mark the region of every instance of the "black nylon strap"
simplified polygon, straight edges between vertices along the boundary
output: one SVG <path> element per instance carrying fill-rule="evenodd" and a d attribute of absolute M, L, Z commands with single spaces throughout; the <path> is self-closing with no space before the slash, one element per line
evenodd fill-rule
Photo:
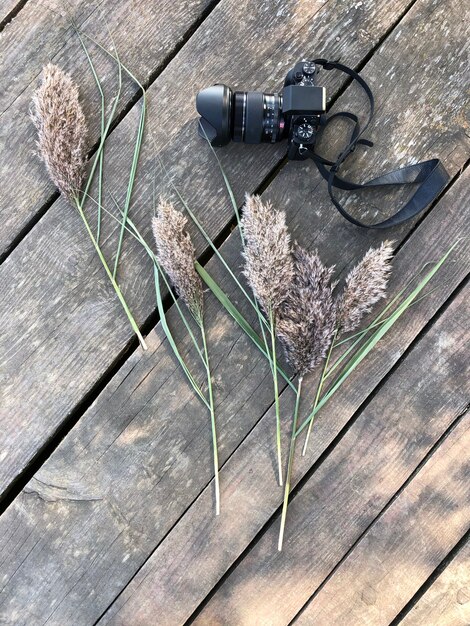
<path fill-rule="evenodd" d="M 348 144 L 335 161 L 330 161 L 322 157 L 311 150 L 304 150 L 302 158 L 312 158 L 320 173 L 328 183 L 328 192 L 335 207 L 348 221 L 358 226 L 375 229 L 383 229 L 400 224 L 414 217 L 428 206 L 438 195 L 447 184 L 449 177 L 439 159 L 433 159 L 400 168 L 361 184 L 346 180 L 337 175 L 339 168 L 354 151 L 357 145 L 372 147 L 373 143 L 361 137 L 370 124 L 374 114 L 375 104 L 372 92 L 365 80 L 356 72 L 350 68 L 337 62 L 330 62 L 324 59 L 315 59 L 314 63 L 321 66 L 326 70 L 336 69 L 347 74 L 359 83 L 369 99 L 370 107 L 368 119 L 361 130 L 357 116 L 348 112 L 339 112 L 326 119 L 323 128 L 335 118 L 342 117 L 349 119 L 354 125 Z M 357 190 L 376 187 L 394 185 L 408 185 L 419 184 L 418 189 L 405 205 L 389 218 L 381 222 L 373 224 L 366 224 L 351 216 L 336 198 L 333 192 L 333 188 L 348 190 Z"/>

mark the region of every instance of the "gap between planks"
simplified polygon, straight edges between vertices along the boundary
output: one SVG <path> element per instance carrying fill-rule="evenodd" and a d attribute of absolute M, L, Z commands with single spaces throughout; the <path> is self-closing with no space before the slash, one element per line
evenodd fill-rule
<path fill-rule="evenodd" d="M 213 0 L 201 13 L 199 17 L 195 19 L 172 49 L 150 73 L 146 80 L 141 81 L 146 92 L 167 66 L 178 54 L 205 20 L 222 0 Z M 0 266 L 31 231 L 58 199 L 60 195 L 56 189 L 44 202 L 26 224 L 22 226 L 12 240 L 0 254 Z M 113 132 L 122 121 L 129 113 L 142 99 L 142 93 L 140 88 L 135 88 L 133 95 L 131 95 L 121 110 L 118 110 L 108 132 L 108 138 Z M 99 135 L 89 151 L 88 156 L 89 161 L 98 148 L 102 137 Z M 21 4 L 21 9 L 29 0 L 23 0 Z M 93 13 L 87 17 L 87 22 L 91 17 Z"/>
<path fill-rule="evenodd" d="M 442 444 L 455 429 L 468 412 L 470 407 L 468 405 L 454 420 L 426 454 L 409 476 L 394 494 L 390 498 L 383 508 L 352 544 L 350 548 L 332 569 L 299 611 L 293 619 L 289 622 L 289 626 L 292 626 L 301 615 L 310 602 L 317 596 L 346 560 L 354 551 L 357 546 L 378 521 L 382 518 L 395 501 L 427 463 L 436 452 Z M 468 282 L 467 278 L 456 290 L 449 300 L 441 308 L 433 321 L 436 322 Z M 443 563 L 447 561 L 455 548 L 445 557 Z M 433 580 L 434 573 L 433 573 L 426 582 Z M 393 620 L 389 626 L 394 626 L 396 622 Z M 417 592 L 413 598 L 417 597 L 419 592 Z M 436 570 L 440 569 L 440 564 Z M 460 545 L 461 539 L 458 544 Z"/>
<path fill-rule="evenodd" d="M 74 414 L 74 419 L 71 419 L 69 423 L 70 428 L 72 424 L 72 423 L 77 416 L 78 415 Z M 130 348 L 128 352 L 125 354 L 129 355 L 132 351 L 132 348 Z M 81 405 L 80 413 L 83 409 L 83 405 Z M 152 318 L 152 321 L 156 319 L 154 318 Z M 135 342 L 134 345 L 136 345 Z M 88 405 L 88 402 L 87 403 Z"/>
<path fill-rule="evenodd" d="M 6 26 L 18 15 L 21 10 L 26 4 L 29 0 L 19 0 L 17 3 L 12 5 L 9 11 L 6 15 L 0 22 L 0 34 Z"/>
<path fill-rule="evenodd" d="M 325 460 L 333 453 L 335 448 L 354 426 L 355 423 L 401 366 L 439 320 L 469 282 L 467 275 L 416 336 L 397 361 L 388 371 L 325 450 L 321 454 L 308 471 L 292 489 L 290 501 L 292 503 Z M 305 603 L 305 607 L 317 595 L 346 559 L 360 541 L 389 508 L 394 501 L 416 475 L 461 420 L 467 412 L 468 406 L 462 413 L 458 415 L 423 458 L 410 475 L 391 497 L 377 515 L 364 530 L 349 549 L 327 575 L 309 599 Z M 188 626 L 194 622 L 210 601 L 262 537 L 268 529 L 277 524 L 282 505 L 279 505 L 259 531 L 209 593 L 184 624 Z M 304 608 L 303 606 L 289 624 L 293 624 Z"/>
<path fill-rule="evenodd" d="M 470 528 L 457 543 L 420 588 L 390 624 L 390 626 L 397 626 L 401 623 L 407 626 L 418 626 L 414 619 L 414 614 L 420 607 L 420 602 L 427 599 L 432 594 L 435 583 L 439 584 L 447 575 L 454 566 L 461 558 L 468 559 L 468 555 L 470 544 Z M 429 626 L 429 622 L 426 617 L 426 622 L 420 622 L 420 626 Z M 455 626 L 449 622 L 446 622 L 447 626 Z M 467 572 L 470 577 L 470 564 Z M 462 591 L 466 591 L 464 587 Z"/>

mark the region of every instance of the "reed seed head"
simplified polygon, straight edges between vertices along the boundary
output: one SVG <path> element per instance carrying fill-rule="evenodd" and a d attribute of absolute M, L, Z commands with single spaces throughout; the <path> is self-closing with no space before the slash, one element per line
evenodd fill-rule
<path fill-rule="evenodd" d="M 79 92 L 78 87 L 69 75 L 53 64 L 50 63 L 43 68 L 42 83 L 34 93 L 32 101 L 31 118 L 38 131 L 38 139 L 37 144 L 40 156 L 44 162 L 53 182 L 61 192 L 70 200 L 77 196 L 85 174 L 87 126 L 84 114 L 79 101 Z"/>
<path fill-rule="evenodd" d="M 266 314 L 275 313 L 287 296 L 293 277 L 293 263 L 290 247 L 290 236 L 287 229 L 284 211 L 276 211 L 269 202 L 262 202 L 259 196 L 251 196 L 247 195 L 241 223 L 245 241 L 245 248 L 244 252 L 245 264 L 244 273 L 253 292 Z"/>
<path fill-rule="evenodd" d="M 165 271 L 178 294 L 183 300 L 196 320 L 201 324 L 203 315 L 203 291 L 202 282 L 195 269 L 196 256 L 194 247 L 189 234 L 186 230 L 187 220 L 183 214 L 175 208 L 172 203 L 161 199 L 157 208 L 157 214 L 152 220 L 152 227 L 157 249 L 157 258 L 160 264 Z"/>
<path fill-rule="evenodd" d="M 293 248 L 294 270 L 294 279 L 290 288 L 287 298 L 281 306 L 278 313 L 276 331 L 285 351 L 287 359 L 295 371 L 302 376 L 312 370 L 327 353 L 336 328 L 336 308 L 333 301 L 331 279 L 334 267 L 328 268 L 322 264 L 317 252 L 310 253 L 296 243 Z"/>
<path fill-rule="evenodd" d="M 337 302 L 339 327 L 342 332 L 350 332 L 358 327 L 363 316 L 370 312 L 375 304 L 386 295 L 386 290 L 391 269 L 391 261 L 393 254 L 393 242 L 384 241 L 379 248 L 372 248 L 368 250 L 363 258 L 351 271 L 347 276 L 344 289 Z"/>

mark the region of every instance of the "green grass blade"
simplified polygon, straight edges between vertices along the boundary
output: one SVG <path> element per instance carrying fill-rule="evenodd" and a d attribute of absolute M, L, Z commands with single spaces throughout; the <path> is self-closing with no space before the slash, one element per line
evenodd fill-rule
<path fill-rule="evenodd" d="M 224 267 L 249 303 L 256 311 L 256 304 L 253 298 L 249 295 L 236 276 L 221 253 L 212 241 L 210 237 L 189 206 L 167 173 L 167 175 L 169 182 L 179 199 L 181 203 L 193 222 Z M 157 157 L 160 163 L 166 173 L 166 168 L 158 155 Z M 269 328 L 269 322 L 263 317 L 266 328 Z"/>
<path fill-rule="evenodd" d="M 202 361 L 205 366 L 204 355 L 192 330 L 187 318 L 179 304 L 179 302 L 172 289 L 164 273 L 161 269 L 160 265 L 156 256 L 141 234 L 133 222 L 128 217 L 127 222 L 131 228 L 126 227 L 126 230 L 142 245 L 154 264 L 160 270 L 160 274 L 164 281 L 168 291 L 173 299 L 173 303 Z M 122 216 L 123 213 L 113 196 L 111 196 Z M 111 216 L 121 224 L 122 222 L 117 218 L 111 214 Z"/>
<path fill-rule="evenodd" d="M 354 337 L 357 339 L 349 347 L 335 362 L 330 368 L 326 374 L 325 379 L 329 378 L 331 375 L 369 332 L 373 329 L 386 323 L 391 317 L 390 316 L 383 319 L 379 319 L 385 311 L 385 309 L 371 324 L 362 331 L 348 338 L 346 341 L 348 341 Z M 411 303 L 410 308 L 428 296 L 436 290 L 435 288 L 418 298 Z M 343 343 L 343 341 L 336 344 L 335 348 Z M 401 294 L 404 292 L 404 288 L 399 293 Z M 397 300 L 396 296 L 391 303 Z"/>
<path fill-rule="evenodd" d="M 112 101 L 113 103 L 104 131 L 101 135 L 100 143 L 96 152 L 95 156 L 85 187 L 81 204 L 82 208 L 86 197 L 89 191 L 96 169 L 100 162 L 101 155 L 103 152 L 111 124 L 112 124 L 120 97 L 122 88 L 122 77 L 121 66 L 118 64 L 118 90 Z M 77 35 L 80 37 L 80 31 L 76 28 Z M 91 39 L 87 34 L 81 33 L 89 39 Z"/>
<path fill-rule="evenodd" d="M 233 304 L 226 294 L 221 289 L 211 276 L 200 264 L 196 262 L 195 267 L 204 282 L 221 304 L 258 348 L 267 359 L 268 357 L 265 350 L 264 343 L 258 335 L 247 321 Z M 278 364 L 277 370 L 291 388 L 296 391 L 296 387 L 292 382 L 288 376 Z"/>
<path fill-rule="evenodd" d="M 116 57 L 114 54 L 101 44 L 94 38 L 88 34 L 82 31 L 82 35 L 85 37 L 109 56 L 114 59 L 131 79 L 137 84 L 140 89 L 144 91 L 144 87 L 131 71 L 122 63 L 120 61 L 116 50 Z"/>
<path fill-rule="evenodd" d="M 164 273 L 161 269 L 157 258 L 133 222 L 129 218 L 126 222 L 130 225 L 125 227 L 127 232 L 141 244 L 153 262 L 158 268 L 168 290 L 172 298 L 177 311 L 181 318 L 183 323 L 186 328 L 202 362 L 205 365 L 203 352 L 199 345 L 190 325 L 179 304 L 178 300 L 170 286 L 168 281 Z M 103 206 L 102 210 L 106 213 L 120 225 L 124 222 L 117 217 Z M 112 193 L 108 192 L 122 217 L 123 212 Z M 98 203 L 92 196 L 88 196 L 93 202 Z"/>
<path fill-rule="evenodd" d="M 220 515 L 220 497 L 219 474 L 218 446 L 217 441 L 217 434 L 213 388 L 208 349 L 207 346 L 207 338 L 203 322 L 201 321 L 201 330 L 206 367 L 210 414 L 213 454 L 214 476 L 215 500 L 216 505 L 215 509 L 216 515 Z"/>
<path fill-rule="evenodd" d="M 384 318 L 383 317 L 387 312 L 397 301 L 403 294 L 406 290 L 416 279 L 419 275 L 419 273 L 414 276 L 407 283 L 368 326 L 361 331 L 335 344 L 334 348 L 336 348 L 344 343 L 356 338 L 355 340 L 348 348 L 334 363 L 329 369 L 325 377 L 325 379 L 329 378 L 332 374 L 362 340 L 372 329 L 377 327 L 388 321 L 391 316 Z M 412 306 L 430 294 L 425 294 L 412 303 L 410 306 Z M 426 263 L 422 269 L 430 264 Z"/>
<path fill-rule="evenodd" d="M 380 326 L 361 349 L 346 365 L 344 370 L 328 391 L 322 398 L 315 409 L 304 421 L 298 429 L 296 435 L 298 435 L 308 424 L 311 419 L 341 386 L 350 375 L 375 346 L 380 339 L 385 335 L 406 310 L 437 272 L 461 240 L 457 240 L 451 247 L 443 257 L 436 263 L 431 271 L 427 273 L 417 286 L 407 297 L 384 324 Z"/>
<path fill-rule="evenodd" d="M 128 214 L 132 195 L 134 187 L 137 168 L 140 156 L 145 125 L 146 107 L 146 99 L 145 90 L 143 90 L 143 96 L 142 105 L 136 141 L 135 145 L 129 178 L 125 202 L 124 209 L 123 223 L 119 235 L 118 243 L 113 271 L 113 275 L 116 276 L 120 257 L 125 229 L 124 228 Z"/>
<path fill-rule="evenodd" d="M 217 163 L 223 178 L 236 218 L 243 249 L 245 249 L 245 240 L 241 222 L 240 214 L 233 190 L 221 162 L 208 137 L 202 124 L 199 125 Z M 260 309 L 256 298 L 254 298 L 252 303 L 257 315 L 261 331 L 266 353 L 267 354 L 273 378 L 274 386 L 276 386 L 273 361 L 269 344 L 269 339 L 267 335 L 266 328 L 269 328 L 267 321 Z"/>
<path fill-rule="evenodd" d="M 162 277 L 164 281 L 168 291 L 170 293 L 173 300 L 173 303 L 187 331 L 200 358 L 204 365 L 206 365 L 204 358 L 203 350 L 200 347 L 196 338 L 186 317 L 179 304 L 178 300 L 175 295 L 164 273 L 161 268 L 155 255 L 150 250 L 150 255 L 153 261 L 154 265 L 156 265 L 159 270 Z"/>
<path fill-rule="evenodd" d="M 200 127 L 216 161 L 218 165 L 226 186 L 227 191 L 231 201 L 232 205 L 237 221 L 237 223 L 242 241 L 243 247 L 245 246 L 243 232 L 241 226 L 241 222 L 240 215 L 234 193 L 227 176 L 224 170 L 220 160 L 209 139 L 202 124 L 199 121 L 199 127 Z"/>
<path fill-rule="evenodd" d="M 147 350 L 147 345 L 133 316 L 130 310 L 118 284 L 114 279 L 101 249 L 95 238 L 84 212 L 79 199 L 76 196 L 75 203 L 77 208 L 89 236 L 95 248 L 95 250 L 110 281 L 134 331 L 138 338 L 143 350 Z"/>
<path fill-rule="evenodd" d="M 359 337 L 361 338 L 371 330 L 379 326 L 389 320 L 390 316 L 383 319 L 378 319 L 378 317 L 365 328 L 361 331 L 350 336 L 346 339 L 338 342 L 334 345 L 335 348 L 341 345 Z M 410 306 L 414 306 L 421 301 L 433 293 L 438 288 L 433 288 L 415 300 Z"/>
<path fill-rule="evenodd" d="M 209 410 L 211 410 L 210 405 L 206 398 L 190 371 L 183 359 L 174 340 L 173 336 L 168 326 L 165 313 L 162 302 L 159 278 L 160 273 L 158 267 L 154 264 L 155 292 L 156 292 L 157 306 L 161 324 L 169 344 L 188 380 L 196 393 Z"/>
<path fill-rule="evenodd" d="M 386 313 L 395 303 L 403 294 L 414 281 L 418 278 L 421 273 L 428 265 L 432 265 L 433 264 L 427 261 L 421 268 L 405 285 L 376 317 L 369 326 L 355 334 L 351 335 L 344 339 L 340 341 L 336 342 L 335 347 L 339 347 L 338 346 L 348 342 L 354 338 L 360 335 L 364 335 L 369 330 L 373 327 L 378 325 L 382 321 L 380 321 Z"/>
<path fill-rule="evenodd" d="M 97 87 L 99 91 L 101 99 L 100 137 L 103 137 L 105 133 L 105 97 L 102 86 L 87 48 L 78 29 L 76 28 L 76 32 L 83 50 L 84 50 Z M 104 145 L 99 154 L 98 169 L 98 200 L 97 223 L 96 239 L 98 243 L 100 239 L 102 215 L 101 214 L 102 197 L 103 175 Z"/>

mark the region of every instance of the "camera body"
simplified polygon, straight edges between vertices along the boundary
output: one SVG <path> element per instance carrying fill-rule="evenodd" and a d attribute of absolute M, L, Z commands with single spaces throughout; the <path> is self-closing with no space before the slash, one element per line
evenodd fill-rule
<path fill-rule="evenodd" d="M 305 61 L 297 63 L 287 75 L 284 83 L 282 105 L 283 114 L 288 122 L 287 126 L 288 130 L 289 154 L 292 158 L 301 157 L 303 149 L 313 146 L 315 142 L 321 119 L 326 110 L 326 88 L 316 86 L 315 81 L 317 70 L 315 63 Z"/>
<path fill-rule="evenodd" d="M 322 114 L 326 111 L 326 89 L 315 85 L 317 70 L 315 63 L 311 61 L 300 61 L 288 72 L 281 93 L 235 92 L 225 85 L 214 85 L 199 92 L 196 99 L 196 108 L 201 117 L 200 121 L 199 134 L 208 139 L 213 146 L 225 146 L 230 140 L 253 144 L 264 143 L 274 143 L 288 138 L 290 158 L 302 158 L 302 153 L 314 145 Z"/>
<path fill-rule="evenodd" d="M 284 139 L 288 140 L 288 158 L 292 160 L 312 159 L 320 175 L 328 182 L 328 193 L 333 204 L 343 217 L 356 226 L 378 229 L 383 229 L 400 224 L 414 217 L 436 199 L 450 178 L 438 158 L 409 165 L 362 183 L 357 183 L 339 177 L 338 170 L 358 145 L 369 148 L 374 144 L 362 136 L 373 120 L 375 106 L 373 94 L 369 85 L 355 70 L 337 61 L 318 58 L 314 61 L 300 61 L 288 72 L 281 93 L 233 92 L 225 85 L 214 85 L 199 92 L 196 101 L 197 110 L 201 117 L 199 123 L 199 134 L 215 146 L 224 146 L 231 140 L 254 144 L 265 142 L 275 143 Z M 398 211 L 385 220 L 372 224 L 365 224 L 349 214 L 334 193 L 334 188 L 348 191 L 395 185 L 411 185 L 419 185 L 414 194 Z M 336 70 L 343 72 L 359 84 L 369 101 L 369 117 L 362 128 L 357 115 L 342 110 L 326 118 L 326 90 L 316 85 L 317 66 L 327 71 Z M 331 120 L 342 117 L 353 123 L 352 131 L 346 144 L 335 161 L 328 160 L 315 152 L 314 147 L 319 128 L 324 129 Z"/>

